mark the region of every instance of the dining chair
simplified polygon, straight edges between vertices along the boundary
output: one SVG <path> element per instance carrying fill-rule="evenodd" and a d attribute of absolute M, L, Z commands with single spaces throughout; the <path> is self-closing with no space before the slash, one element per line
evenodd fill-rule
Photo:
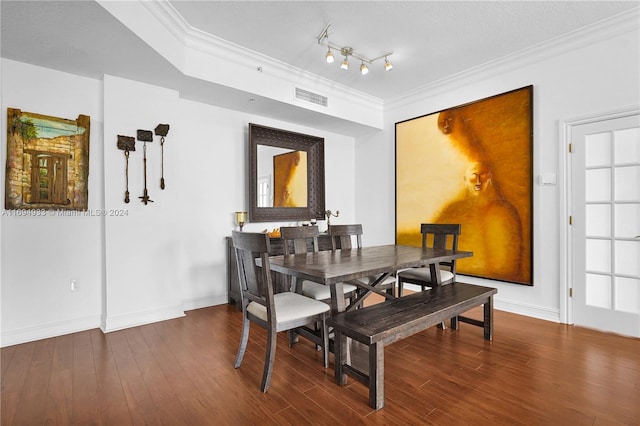
<path fill-rule="evenodd" d="M 284 247 L 284 254 L 287 255 L 291 254 L 290 245 L 293 249 L 293 254 L 306 253 L 310 250 L 316 253 L 319 249 L 318 243 L 319 231 L 318 226 L 294 226 L 292 227 L 281 227 L 280 229 Z M 298 288 L 291 290 L 311 298 L 329 303 L 331 299 L 330 287 L 326 285 L 306 280 L 302 280 L 302 282 L 296 282 Z M 346 298 L 352 298 L 357 287 L 354 285 L 345 283 L 343 286 L 343 292 Z"/>
<path fill-rule="evenodd" d="M 328 233 L 331 237 L 332 247 L 334 251 L 338 249 L 350 249 L 354 248 L 353 242 L 354 238 L 356 243 L 355 248 L 362 248 L 362 241 L 363 229 L 362 224 L 347 224 L 343 225 L 330 225 L 328 228 Z M 395 296 L 395 277 L 390 275 L 386 277 L 383 281 L 376 286 L 378 289 L 385 290 L 388 295 Z M 355 280 L 367 285 L 373 282 L 378 277 L 362 277 Z"/>
<path fill-rule="evenodd" d="M 421 223 L 422 245 L 423 248 L 450 249 L 457 250 L 458 246 L 458 239 L 461 232 L 461 224 L 441 224 Z M 423 292 L 427 287 L 433 286 L 429 267 L 419 267 L 399 271 L 397 275 L 398 289 L 398 297 L 402 297 L 403 293 L 403 287 L 405 283 L 420 285 Z M 456 276 L 456 260 L 439 263 L 442 284 L 453 282 Z"/>
<path fill-rule="evenodd" d="M 327 304 L 290 291 L 274 293 L 274 285 L 272 281 L 269 259 L 270 240 L 267 234 L 232 231 L 232 238 L 236 255 L 238 272 L 241 290 L 242 310 L 243 319 L 241 339 L 234 367 L 240 368 L 248 343 L 250 323 L 254 322 L 267 330 L 267 346 L 261 386 L 261 391 L 266 392 L 270 386 L 276 349 L 277 333 L 317 322 L 321 323 L 320 343 L 322 348 L 324 368 L 328 368 L 328 336 L 326 318 L 331 306 Z M 262 267 L 256 266 L 256 258 L 261 258 Z"/>

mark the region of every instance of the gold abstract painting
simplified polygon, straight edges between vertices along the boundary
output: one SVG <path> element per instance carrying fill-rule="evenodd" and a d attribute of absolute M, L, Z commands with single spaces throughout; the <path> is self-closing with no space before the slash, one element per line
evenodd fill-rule
<path fill-rule="evenodd" d="M 405 121 L 396 123 L 396 240 L 398 244 L 421 246 L 420 223 L 460 223 L 462 231 L 459 240 L 459 250 L 473 251 L 473 257 L 458 260 L 457 272 L 461 274 L 528 285 L 532 284 L 532 104 L 533 86 L 527 87 Z"/>
<path fill-rule="evenodd" d="M 87 210 L 88 203 L 89 146 L 90 117 L 81 115 L 75 120 L 71 120 L 22 111 L 18 109 L 8 108 L 7 119 L 7 148 L 5 190 L 5 209 L 82 210 Z"/>

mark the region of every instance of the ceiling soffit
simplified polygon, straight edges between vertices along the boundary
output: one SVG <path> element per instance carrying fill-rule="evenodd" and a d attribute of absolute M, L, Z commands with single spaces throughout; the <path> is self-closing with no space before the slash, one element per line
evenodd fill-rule
<path fill-rule="evenodd" d="M 116 2 L 100 0 L 99 4 L 126 26 L 186 76 L 225 86 L 279 102 L 356 123 L 374 129 L 381 129 L 383 122 L 383 103 L 381 99 L 363 93 L 248 49 L 203 32 L 190 26 L 168 2 Z M 328 98 L 328 106 L 324 107 L 294 98 L 296 86 Z"/>

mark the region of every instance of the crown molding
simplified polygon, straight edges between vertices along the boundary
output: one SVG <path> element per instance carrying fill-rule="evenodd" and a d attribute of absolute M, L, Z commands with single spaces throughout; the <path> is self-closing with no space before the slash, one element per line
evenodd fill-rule
<path fill-rule="evenodd" d="M 640 6 L 612 17 L 578 29 L 560 36 L 497 59 L 485 63 L 421 86 L 404 93 L 385 102 L 385 111 L 396 109 L 421 100 L 427 95 L 432 96 L 449 91 L 460 86 L 483 80 L 577 49 L 613 38 L 634 31 L 640 30 Z"/>
<path fill-rule="evenodd" d="M 214 58 L 218 61 L 226 61 L 244 68 L 255 70 L 260 66 L 260 72 L 298 86 L 302 86 L 321 92 L 330 94 L 330 98 L 337 98 L 343 101 L 369 107 L 373 105 L 375 109 L 382 109 L 383 100 L 307 71 L 231 42 L 198 29 L 191 26 L 167 0 L 152 1 L 142 1 L 141 3 L 153 17 L 183 45 L 185 53 L 191 50 L 206 56 Z M 179 68 L 184 73 L 184 68 Z"/>

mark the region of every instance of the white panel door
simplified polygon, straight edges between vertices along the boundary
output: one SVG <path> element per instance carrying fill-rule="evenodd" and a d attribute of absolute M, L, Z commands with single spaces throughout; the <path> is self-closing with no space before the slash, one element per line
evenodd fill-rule
<path fill-rule="evenodd" d="M 572 221 L 571 232 L 571 285 L 573 289 L 572 310 L 574 324 L 636 337 L 640 337 L 640 115 L 625 117 L 574 126 L 571 132 L 572 147 L 570 196 Z"/>

